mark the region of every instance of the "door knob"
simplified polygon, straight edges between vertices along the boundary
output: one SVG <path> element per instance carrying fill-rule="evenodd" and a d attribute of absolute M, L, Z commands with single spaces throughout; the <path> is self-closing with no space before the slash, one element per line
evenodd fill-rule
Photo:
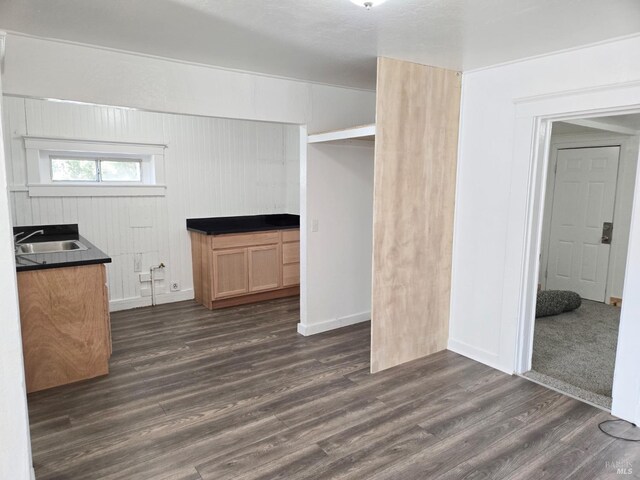
<path fill-rule="evenodd" d="M 613 223 L 611 222 L 604 222 L 603 225 L 601 237 L 601 243 L 604 244 L 611 244 L 611 240 L 613 232 Z"/>

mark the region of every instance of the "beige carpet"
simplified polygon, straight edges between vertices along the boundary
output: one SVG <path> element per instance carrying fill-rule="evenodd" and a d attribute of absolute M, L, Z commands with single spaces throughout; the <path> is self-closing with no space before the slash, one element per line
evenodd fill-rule
<path fill-rule="evenodd" d="M 534 334 L 534 347 L 532 363 L 532 370 L 524 375 L 537 381 L 609 409 L 610 406 L 620 313 L 619 308 L 601 303 L 583 300 L 582 306 L 575 311 L 548 317 L 536 319 Z"/>

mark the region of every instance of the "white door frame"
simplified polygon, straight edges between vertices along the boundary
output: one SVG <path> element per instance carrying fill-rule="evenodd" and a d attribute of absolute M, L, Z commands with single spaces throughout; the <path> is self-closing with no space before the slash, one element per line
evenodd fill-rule
<path fill-rule="evenodd" d="M 620 147 L 620 153 L 618 171 L 618 178 L 616 184 L 616 198 L 614 208 L 614 233 L 616 229 L 617 217 L 620 207 L 620 179 L 629 167 L 629 157 L 632 152 L 632 144 L 638 142 L 638 136 L 604 133 L 576 134 L 562 134 L 552 138 L 550 145 L 550 152 L 548 169 L 549 173 L 546 183 L 546 189 L 543 204 L 543 226 L 542 231 L 548 234 L 541 238 L 540 265 L 540 273 L 544 272 L 543 268 L 548 262 L 548 256 L 551 215 L 556 175 L 551 173 L 555 168 L 559 151 L 565 149 L 576 149 L 615 146 Z M 612 293 L 612 280 L 609 275 L 614 269 L 614 264 L 616 260 L 616 254 L 619 248 L 619 237 L 614 234 L 607 267 L 608 271 L 608 276 L 605 288 L 605 303 L 608 303 L 609 297 Z M 546 279 L 539 276 L 539 282 L 543 290 L 546 288 Z"/>
<path fill-rule="evenodd" d="M 299 162 L 300 166 L 299 173 L 300 189 L 299 193 L 300 241 L 300 321 L 297 328 L 300 329 L 300 325 L 307 325 L 308 321 L 308 234 L 309 230 L 308 225 L 307 185 L 308 157 L 307 159 L 308 145 L 308 131 L 306 123 L 305 125 L 299 125 Z"/>
<path fill-rule="evenodd" d="M 542 230 L 543 208 L 549 163 L 551 123 L 555 121 L 635 113 L 640 113 L 640 81 L 625 84 L 573 91 L 520 99 L 515 101 L 514 161 L 528 163 L 526 178 L 512 175 L 512 183 L 526 185 L 526 191 L 515 197 L 510 207 L 510 218 L 508 235 L 513 241 L 514 247 L 505 253 L 508 259 L 521 267 L 505 272 L 505 285 L 512 285 L 504 294 L 513 293 L 513 298 L 505 298 L 504 309 L 516 308 L 517 322 L 514 371 L 519 374 L 530 370 L 533 347 L 533 336 Z M 640 362 L 640 322 L 633 322 L 634 318 L 640 316 L 640 295 L 627 295 L 627 299 L 622 308 L 614 378 L 612 413 L 616 416 L 640 424 L 640 376 L 637 371 L 637 366 Z M 640 292 L 640 268 L 631 268 L 640 263 L 640 168 L 636 179 L 625 288 Z M 522 207 L 525 214 L 522 219 Z"/>

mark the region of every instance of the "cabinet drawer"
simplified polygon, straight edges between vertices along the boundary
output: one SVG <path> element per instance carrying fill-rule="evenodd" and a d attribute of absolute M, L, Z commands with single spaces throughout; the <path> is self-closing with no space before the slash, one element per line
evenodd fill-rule
<path fill-rule="evenodd" d="M 230 248 L 237 248 L 251 246 L 273 244 L 279 243 L 279 231 L 271 231 L 269 232 L 252 233 L 242 234 L 216 235 L 211 237 L 211 245 L 214 250 Z"/>
<path fill-rule="evenodd" d="M 299 263 L 300 259 L 300 242 L 293 242 L 291 243 L 284 243 L 282 247 L 282 260 L 283 264 Z"/>
<path fill-rule="evenodd" d="M 285 242 L 298 242 L 300 239 L 300 233 L 299 229 L 294 229 L 296 230 L 291 229 L 293 230 L 283 230 L 282 233 L 282 241 Z"/>
<path fill-rule="evenodd" d="M 283 287 L 298 285 L 300 284 L 300 266 L 299 263 L 283 265 L 283 276 L 282 283 Z"/>

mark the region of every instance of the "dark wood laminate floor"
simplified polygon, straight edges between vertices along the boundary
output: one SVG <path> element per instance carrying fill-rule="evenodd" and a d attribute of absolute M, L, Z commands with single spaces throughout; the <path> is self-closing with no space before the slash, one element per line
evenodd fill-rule
<path fill-rule="evenodd" d="M 608 462 L 631 461 L 636 479 L 640 468 L 640 446 L 606 437 L 596 426 L 610 415 L 518 377 L 509 376 L 448 351 L 371 376 L 369 372 L 369 324 L 361 324 L 307 338 L 297 335 L 298 299 L 285 299 L 213 312 L 188 302 L 112 314 L 114 352 L 110 376 L 31 395 L 29 401 L 34 462 L 38 479 L 156 479 L 160 480 L 283 479 L 460 479 L 464 478 L 565 479 L 622 478 Z"/>

